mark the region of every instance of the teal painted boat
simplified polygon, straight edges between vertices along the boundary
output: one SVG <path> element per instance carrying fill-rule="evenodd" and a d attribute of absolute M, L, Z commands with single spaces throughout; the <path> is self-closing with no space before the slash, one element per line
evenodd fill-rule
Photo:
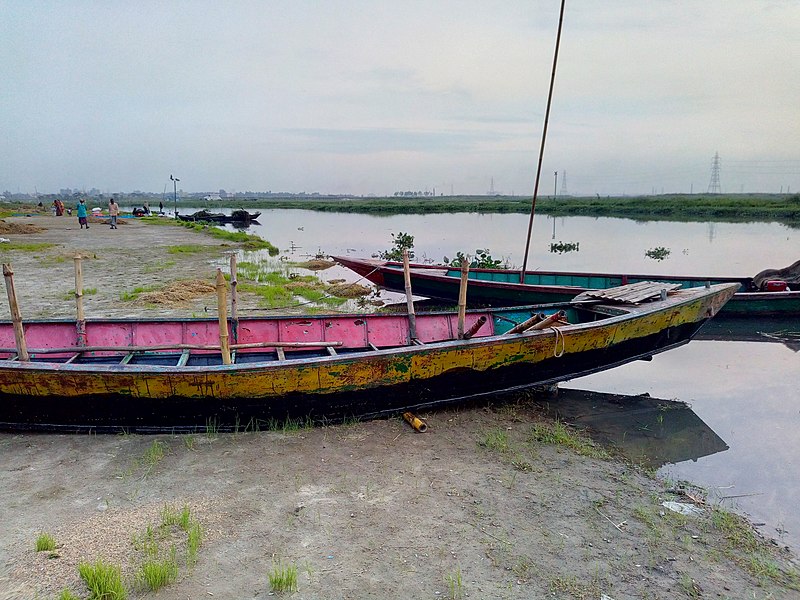
<path fill-rule="evenodd" d="M 588 290 L 609 288 L 645 281 L 655 281 L 679 284 L 685 289 L 723 283 L 739 283 L 740 289 L 725 306 L 719 316 L 761 316 L 800 317 L 800 289 L 788 289 L 784 291 L 765 291 L 753 290 L 753 277 L 700 277 L 548 271 L 529 271 L 525 273 L 524 283 L 520 283 L 520 272 L 501 269 L 470 269 L 467 299 L 470 303 L 489 305 L 520 305 L 543 302 L 557 302 L 566 301 Z M 450 301 L 458 301 L 461 273 L 459 268 L 438 265 L 412 264 L 410 271 L 412 288 L 415 295 Z M 373 259 L 335 256 L 337 262 L 385 289 L 401 292 L 405 290 L 402 263 Z"/>

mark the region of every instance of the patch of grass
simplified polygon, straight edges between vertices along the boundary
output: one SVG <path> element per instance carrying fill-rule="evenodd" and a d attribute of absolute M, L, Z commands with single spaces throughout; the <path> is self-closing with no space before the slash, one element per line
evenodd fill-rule
<path fill-rule="evenodd" d="M 74 300 L 76 296 L 74 291 L 70 291 L 72 292 L 67 292 L 62 295 L 62 299 L 66 301 Z M 89 288 L 82 291 L 84 296 L 94 295 L 98 292 L 97 288 Z"/>
<path fill-rule="evenodd" d="M 74 594 L 68 589 L 64 589 L 58 596 L 58 600 L 81 600 L 80 597 Z"/>
<path fill-rule="evenodd" d="M 144 453 L 143 462 L 148 471 L 152 470 L 164 457 L 168 446 L 165 443 L 158 440 L 154 440 Z"/>
<path fill-rule="evenodd" d="M 202 252 L 208 249 L 208 246 L 189 244 L 181 245 L 168 246 L 167 252 L 171 254 L 193 254 Z"/>
<path fill-rule="evenodd" d="M 41 251 L 55 246 L 57 244 L 42 242 L 25 242 L 14 241 L 6 243 L 0 244 L 0 251 L 4 250 L 35 251 Z"/>
<path fill-rule="evenodd" d="M 143 272 L 148 274 L 168 269 L 176 265 L 176 260 L 165 260 L 161 261 L 153 262 L 149 263 L 144 267 Z"/>
<path fill-rule="evenodd" d="M 176 581 L 178 577 L 178 567 L 175 558 L 175 550 L 173 546 L 169 557 L 162 559 L 149 559 L 144 561 L 137 575 L 137 580 L 142 587 L 145 587 L 151 591 L 155 591 Z"/>
<path fill-rule="evenodd" d="M 280 252 L 279 249 L 269 242 L 256 235 L 242 232 L 233 232 L 210 225 L 201 223 L 191 222 L 179 222 L 178 224 L 190 229 L 207 234 L 215 238 L 241 244 L 247 249 L 253 250 L 260 249 L 266 249 L 270 256 L 275 256 Z"/>
<path fill-rule="evenodd" d="M 579 433 L 569 429 L 563 422 L 555 421 L 551 423 L 547 422 L 537 423 L 532 426 L 530 437 L 530 441 L 555 445 L 564 446 L 572 450 L 581 455 L 601 459 L 607 459 L 611 456 L 604 449 L 598 446 L 589 438 Z"/>
<path fill-rule="evenodd" d="M 509 440 L 507 431 L 499 428 L 490 430 L 486 433 L 483 439 L 478 444 L 488 449 L 502 453 L 507 453 L 509 450 Z"/>
<path fill-rule="evenodd" d="M 79 574 L 89 589 L 90 593 L 88 600 L 126 600 L 128 592 L 122 582 L 120 567 L 110 564 L 98 559 L 95 563 L 81 562 L 78 566 L 78 570 Z"/>
<path fill-rule="evenodd" d="M 41 533 L 37 538 L 35 544 L 35 548 L 36 552 L 49 551 L 54 551 L 56 548 L 56 541 L 50 534 L 46 533 Z"/>
<path fill-rule="evenodd" d="M 187 533 L 187 564 L 191 566 L 195 564 L 197 560 L 197 555 L 202 542 L 203 534 L 201 525 L 197 522 L 191 522 L 186 531 Z"/>
<path fill-rule="evenodd" d="M 447 584 L 449 593 L 449 597 L 453 600 L 461 600 L 464 596 L 463 582 L 460 567 L 457 567 L 453 573 L 448 573 L 445 577 L 445 581 Z"/>
<path fill-rule="evenodd" d="M 753 552 L 757 550 L 759 546 L 759 541 L 750 524 L 743 518 L 736 514 L 719 507 L 714 507 L 711 512 L 711 524 L 717 530 L 723 533 L 728 541 L 732 544 L 734 548 L 747 552 Z"/>
<path fill-rule="evenodd" d="M 146 286 L 139 286 L 130 291 L 126 291 L 121 293 L 120 299 L 127 302 L 134 301 L 138 299 L 141 294 L 154 291 L 158 289 L 158 286 L 154 285 L 150 285 Z"/>
<path fill-rule="evenodd" d="M 298 591 L 298 584 L 297 579 L 298 571 L 296 565 L 283 565 L 280 561 L 274 565 L 268 576 L 271 591 L 278 593 L 287 592 L 294 592 Z"/>

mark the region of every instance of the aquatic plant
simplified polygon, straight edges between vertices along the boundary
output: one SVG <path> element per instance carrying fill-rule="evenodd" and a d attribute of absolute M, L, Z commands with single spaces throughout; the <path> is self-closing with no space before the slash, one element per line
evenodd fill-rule
<path fill-rule="evenodd" d="M 579 242 L 564 242 L 560 241 L 557 243 L 551 243 L 549 252 L 553 253 L 557 253 L 561 254 L 575 251 L 579 251 Z"/>
<path fill-rule="evenodd" d="M 476 249 L 474 257 L 459 251 L 454 258 L 450 259 L 446 256 L 442 257 L 444 263 L 454 267 L 460 267 L 463 260 L 466 259 L 469 263 L 469 268 L 500 268 L 504 262 L 493 258 L 489 253 L 491 251 L 488 249 Z"/>
<path fill-rule="evenodd" d="M 389 250 L 383 251 L 378 254 L 379 257 L 384 260 L 399 261 L 403 261 L 403 254 L 404 250 L 408 250 L 408 255 L 410 259 L 414 257 L 413 247 L 414 245 L 414 236 L 406 233 L 401 232 L 397 234 L 392 233 L 391 235 L 393 244 Z"/>
<path fill-rule="evenodd" d="M 667 258 L 671 254 L 671 250 L 667 248 L 659 246 L 648 250 L 645 252 L 645 256 L 652 259 L 661 261 Z"/>

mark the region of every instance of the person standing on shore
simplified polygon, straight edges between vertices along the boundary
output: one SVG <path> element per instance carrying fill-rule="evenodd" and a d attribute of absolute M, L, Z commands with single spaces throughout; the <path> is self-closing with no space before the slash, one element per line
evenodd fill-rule
<path fill-rule="evenodd" d="M 110 229 L 117 229 L 117 220 L 119 213 L 119 205 L 116 203 L 114 198 L 111 198 L 109 202 L 109 212 L 111 223 Z"/>
<path fill-rule="evenodd" d="M 81 198 L 76 208 L 78 220 L 80 224 L 80 228 L 83 229 L 84 227 L 89 228 L 87 215 L 87 211 L 85 203 L 85 199 Z"/>

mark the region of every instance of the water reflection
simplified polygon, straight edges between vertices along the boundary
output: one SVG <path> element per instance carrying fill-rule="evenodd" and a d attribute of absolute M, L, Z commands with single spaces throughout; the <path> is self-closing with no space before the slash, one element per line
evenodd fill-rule
<path fill-rule="evenodd" d="M 614 445 L 634 462 L 652 468 L 658 468 L 666 464 L 691 460 L 728 450 L 728 445 L 701 419 L 683 402 L 653 398 L 646 394 L 636 396 L 595 392 L 561 387 L 556 400 L 547 404 L 547 412 L 554 417 L 585 429 L 592 438 L 601 443 Z"/>

